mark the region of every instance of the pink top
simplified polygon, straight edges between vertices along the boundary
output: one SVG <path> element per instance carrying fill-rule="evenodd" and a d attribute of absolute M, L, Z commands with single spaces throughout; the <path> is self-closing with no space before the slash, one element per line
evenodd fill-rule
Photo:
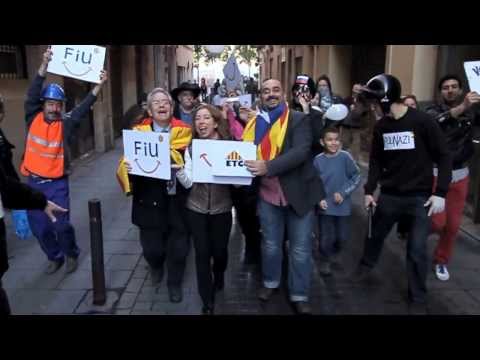
<path fill-rule="evenodd" d="M 234 112 L 229 110 L 228 112 L 227 110 L 227 117 L 231 134 L 234 139 L 237 140 L 242 140 L 242 137 L 244 128 L 240 122 L 236 119 L 235 114 Z"/>
<path fill-rule="evenodd" d="M 278 206 L 287 206 L 288 204 L 284 194 L 281 187 L 278 177 L 269 177 L 265 176 L 261 178 L 260 187 L 260 195 L 263 200 L 273 205 Z"/>

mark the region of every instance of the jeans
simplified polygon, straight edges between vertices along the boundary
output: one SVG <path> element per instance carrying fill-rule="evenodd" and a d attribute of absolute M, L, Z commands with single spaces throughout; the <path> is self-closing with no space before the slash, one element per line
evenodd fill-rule
<path fill-rule="evenodd" d="M 430 229 L 430 218 L 427 216 L 428 208 L 423 207 L 428 198 L 427 196 L 398 196 L 381 194 L 378 200 L 376 209 L 372 219 L 372 238 L 367 238 L 365 242 L 364 251 L 361 263 L 369 267 L 374 267 L 378 261 L 383 245 L 385 239 L 396 222 L 404 215 L 410 215 L 412 220 L 411 229 L 408 235 L 407 246 L 407 262 L 406 262 L 408 285 L 408 293 L 410 301 L 415 302 L 425 303 L 427 293 L 426 284 L 427 270 L 428 272 L 426 242 Z"/>
<path fill-rule="evenodd" d="M 57 220 L 54 224 L 42 210 L 28 210 L 28 219 L 32 232 L 39 242 L 41 248 L 49 260 L 63 262 L 65 256 L 77 258 L 80 252 L 76 242 L 74 229 L 70 221 L 70 212 L 62 213 L 58 211 L 55 215 Z M 43 193 L 47 198 L 63 208 L 69 209 L 69 186 L 67 177 L 56 179 L 49 179 L 29 177 L 28 184 L 34 189 Z"/>
<path fill-rule="evenodd" d="M 228 245 L 230 233 L 232 225 L 232 213 L 230 212 L 214 215 L 202 214 L 187 209 L 187 217 L 192 233 L 195 250 L 195 254 L 197 278 L 198 290 L 204 305 L 209 305 L 214 302 L 214 293 L 212 273 L 213 272 L 214 277 L 223 277 L 228 264 Z"/>
<path fill-rule="evenodd" d="M 313 226 L 314 214 L 313 208 L 306 215 L 299 217 L 290 206 L 284 207 L 276 206 L 259 199 L 258 210 L 263 235 L 261 248 L 262 252 L 262 261 L 263 283 L 266 288 L 276 288 L 280 285 L 282 265 L 282 254 L 285 226 L 287 230 L 287 237 L 289 241 L 289 261 L 288 286 L 290 293 L 290 300 L 294 302 L 303 301 L 308 301 L 308 295 L 313 264 L 312 261 L 312 239 L 311 234 Z"/>
<path fill-rule="evenodd" d="M 469 177 L 466 178 L 454 183 L 450 183 L 446 197 L 445 207 L 445 211 L 432 216 L 432 230 L 441 235 L 435 250 L 434 261 L 435 263 L 446 264 L 448 263 L 453 252 L 454 243 L 461 224 L 463 213 L 468 192 Z"/>
<path fill-rule="evenodd" d="M 320 231 L 320 239 L 319 246 L 320 254 L 325 261 L 329 261 L 332 256 L 338 254 L 343 248 L 350 236 L 350 216 L 334 216 L 321 214 L 318 219 Z"/>

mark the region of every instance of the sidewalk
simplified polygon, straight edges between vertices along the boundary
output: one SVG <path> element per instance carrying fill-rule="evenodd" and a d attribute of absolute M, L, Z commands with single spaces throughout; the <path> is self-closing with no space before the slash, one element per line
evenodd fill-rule
<path fill-rule="evenodd" d="M 140 260 L 141 248 L 134 234 L 130 220 L 130 201 L 121 192 L 115 177 L 115 168 L 122 151 L 120 141 L 115 150 L 102 154 L 95 153 L 91 156 L 78 162 L 70 179 L 70 190 L 71 200 L 70 209 L 71 219 L 76 231 L 77 242 L 82 251 L 79 258 L 79 268 L 75 273 L 66 275 L 64 267 L 51 276 L 43 273 L 48 261 L 40 248 L 36 239 L 32 237 L 25 241 L 19 240 L 14 234 L 11 228 L 7 226 L 10 268 L 2 281 L 8 293 L 13 314 L 70 314 L 91 311 L 87 305 L 92 287 L 88 203 L 88 199 L 95 198 L 101 199 L 103 223 L 106 285 L 111 292 L 107 300 L 111 303 L 126 286 L 133 274 L 133 270 Z M 7 221 L 11 216 L 7 215 Z"/>

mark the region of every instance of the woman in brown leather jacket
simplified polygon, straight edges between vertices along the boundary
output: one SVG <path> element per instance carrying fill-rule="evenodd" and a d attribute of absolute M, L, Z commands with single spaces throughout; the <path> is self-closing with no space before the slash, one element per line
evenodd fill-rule
<path fill-rule="evenodd" d="M 227 266 L 228 256 L 228 243 L 232 222 L 232 202 L 230 190 L 231 185 L 227 185 L 203 183 L 192 183 L 192 170 L 191 151 L 185 151 L 185 167 L 177 171 L 177 178 L 185 188 L 191 188 L 186 204 L 187 210 L 187 219 L 193 239 L 195 249 L 198 290 L 203 303 L 202 314 L 213 314 L 215 292 L 224 288 L 224 274 Z M 193 139 L 227 140 L 231 138 L 227 122 L 220 111 L 213 106 L 206 104 L 202 104 L 196 108 L 192 115 L 193 121 Z"/>

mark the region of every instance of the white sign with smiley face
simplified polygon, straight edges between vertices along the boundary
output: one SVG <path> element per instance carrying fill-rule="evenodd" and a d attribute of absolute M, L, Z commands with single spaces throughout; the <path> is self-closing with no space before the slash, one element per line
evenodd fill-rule
<path fill-rule="evenodd" d="M 167 180 L 171 180 L 171 166 L 169 133 L 148 132 L 132 130 L 123 130 L 124 155 L 132 169 L 131 174 Z"/>
<path fill-rule="evenodd" d="M 51 45 L 52 55 L 52 59 L 48 65 L 47 71 L 54 74 L 94 83 L 100 83 L 100 75 L 104 67 L 106 48 L 94 45 Z"/>

